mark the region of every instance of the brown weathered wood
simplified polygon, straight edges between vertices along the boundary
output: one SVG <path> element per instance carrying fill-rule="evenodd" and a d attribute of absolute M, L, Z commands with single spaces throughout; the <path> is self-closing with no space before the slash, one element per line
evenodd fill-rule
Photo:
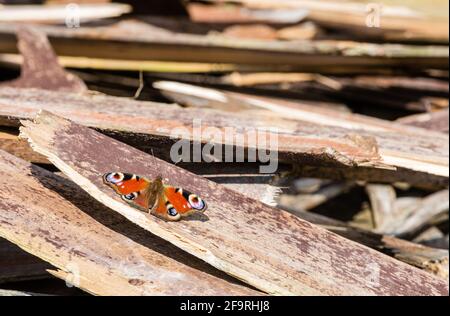
<path fill-rule="evenodd" d="M 399 223 L 392 228 L 392 233 L 398 235 L 411 235 L 415 233 L 427 224 L 433 217 L 445 212 L 449 211 L 449 190 L 442 190 L 432 194 L 420 200 L 415 209 L 411 211 L 410 215 L 403 221 Z"/>
<path fill-rule="evenodd" d="M 28 139 L 35 150 L 47 156 L 51 162 L 94 197 L 140 226 L 162 237 L 177 246 L 218 268 L 266 292 L 275 294 L 394 295 L 408 295 L 419 294 L 444 295 L 448 293 L 448 286 L 445 282 L 370 249 L 349 241 L 300 219 L 286 212 L 275 209 L 178 168 L 92 130 L 43 111 L 34 122 L 23 121 L 22 135 Z M 121 170 L 153 178 L 161 173 L 172 184 L 201 194 L 210 206 L 203 218 L 177 222 L 167 222 L 146 214 L 131 207 L 102 183 L 102 174 L 114 170 Z"/>
<path fill-rule="evenodd" d="M 167 155 L 169 147 L 179 138 L 204 142 L 211 140 L 202 133 L 201 137 L 193 134 L 193 121 L 201 119 L 202 132 L 208 127 L 215 127 L 224 135 L 227 127 L 232 127 L 236 139 L 234 146 L 247 147 L 246 139 L 253 131 L 270 126 L 272 130 L 265 135 L 278 138 L 278 156 L 280 160 L 300 164 L 304 166 L 314 165 L 338 167 L 348 167 L 341 176 L 351 175 L 357 179 L 386 182 L 402 181 L 417 185 L 441 186 L 448 184 L 448 136 L 438 133 L 410 127 L 391 125 L 384 121 L 377 120 L 363 131 L 364 121 L 373 122 L 368 118 L 346 117 L 341 113 L 327 111 L 309 114 L 308 119 L 316 117 L 314 122 L 273 118 L 265 115 L 250 115 L 232 114 L 221 111 L 198 109 L 181 109 L 174 105 L 132 101 L 128 99 L 95 95 L 84 95 L 24 89 L 0 88 L 0 124 L 18 125 L 18 119 L 31 117 L 40 109 L 45 109 L 70 118 L 79 123 L 100 129 L 110 135 L 150 153 L 153 146 L 155 154 Z M 398 170 L 384 170 L 392 161 Z M 323 117 L 331 126 L 318 124 Z M 228 144 L 224 138 L 216 143 Z M 173 130 L 182 131 L 174 136 Z M 140 120 L 135 119 L 137 112 Z M 245 142 L 239 141 L 239 135 Z M 300 110 L 308 115 L 308 111 Z M 337 173 L 332 170 L 329 174 Z"/>
<path fill-rule="evenodd" d="M 275 119 L 267 116 L 244 116 L 216 111 L 207 111 L 200 109 L 183 109 L 175 105 L 133 101 L 129 99 L 95 95 L 84 95 L 24 89 L 0 88 L 0 124 L 18 125 L 18 119 L 33 117 L 39 109 L 45 109 L 72 119 L 78 123 L 96 128 L 147 151 L 156 144 L 167 153 L 170 146 L 178 139 L 193 140 L 205 143 L 212 139 L 204 133 L 207 127 L 215 127 L 223 135 L 227 132 L 226 128 L 231 126 L 235 141 L 230 143 L 225 138 L 213 140 L 219 144 L 256 148 L 248 140 L 252 132 L 270 127 L 275 131 L 265 131 L 266 139 L 277 137 L 278 148 L 264 147 L 276 152 L 281 160 L 300 162 L 317 163 L 333 166 L 337 165 L 354 167 L 367 166 L 378 168 L 393 168 L 381 163 L 373 137 L 361 137 L 352 130 L 324 127 L 315 124 Z M 201 135 L 194 135 L 194 120 L 201 119 Z M 140 119 L 135 119 L 138 112 Z"/>
<path fill-rule="evenodd" d="M 406 125 L 415 126 L 448 134 L 449 132 L 449 109 L 445 109 L 440 111 L 425 113 L 412 115 L 398 119 L 397 122 Z"/>
<path fill-rule="evenodd" d="M 5 86 L 25 88 L 39 88 L 43 89 L 81 93 L 87 91 L 86 85 L 77 77 L 67 72 L 59 65 L 57 57 L 44 33 L 37 31 L 30 27 L 23 27 L 18 30 L 17 34 L 19 41 L 18 48 L 23 57 L 20 78 L 9 82 L 0 83 L 0 86 Z"/>
<path fill-rule="evenodd" d="M 406 263 L 407 263 L 444 278 L 448 278 L 449 268 L 449 257 L 448 250 L 439 249 L 428 247 L 391 236 L 379 234 L 374 232 L 351 226 L 343 222 L 311 212 L 302 211 L 297 209 L 287 209 L 288 211 L 305 220 L 331 231 L 344 237 L 384 253 Z"/>
<path fill-rule="evenodd" d="M 203 103 L 221 103 L 224 107 L 230 104 L 237 104 L 250 109 L 261 109 L 273 112 L 286 119 L 300 121 L 304 124 L 314 123 L 318 125 L 352 130 L 361 135 L 376 138 L 380 155 L 385 162 L 400 168 L 404 168 L 448 177 L 448 138 L 438 133 L 416 128 L 407 128 L 403 125 L 383 120 L 355 114 L 338 112 L 328 109 L 319 108 L 299 103 L 272 98 L 255 96 L 200 87 L 176 82 L 163 81 L 152 84 L 157 88 L 164 92 L 166 96 L 182 104 Z M 442 147 L 433 153 L 429 152 L 430 146 L 424 144 L 437 141 L 438 139 L 442 140 L 441 144 L 436 146 Z M 422 150 L 428 151 L 426 155 Z"/>
<path fill-rule="evenodd" d="M 78 187 L 38 167 L 34 166 L 0 150 L 0 198 L 0 235 L 29 252 L 49 262 L 58 269 L 68 274 L 73 283 L 79 279 L 77 286 L 92 294 L 107 295 L 249 295 L 259 293 L 196 269 L 208 266 L 198 261 L 157 238 L 131 225 L 91 198 Z"/>
<path fill-rule="evenodd" d="M 34 26 L 48 35 L 58 55 L 65 56 L 82 56 L 95 58 L 203 62 L 255 65 L 266 67 L 270 65 L 272 69 L 297 69 L 301 67 L 302 71 L 325 69 L 338 65 L 350 68 L 363 66 L 390 67 L 427 68 L 448 69 L 448 48 L 440 46 L 424 46 L 360 43 L 348 41 L 306 41 L 292 42 L 276 41 L 272 42 L 236 39 L 228 39 L 221 36 L 210 36 L 176 33 L 144 23 L 131 20 L 104 27 L 84 27 L 74 30 L 66 28 L 50 26 Z M 0 53 L 15 53 L 14 35 L 17 24 L 0 25 Z"/>

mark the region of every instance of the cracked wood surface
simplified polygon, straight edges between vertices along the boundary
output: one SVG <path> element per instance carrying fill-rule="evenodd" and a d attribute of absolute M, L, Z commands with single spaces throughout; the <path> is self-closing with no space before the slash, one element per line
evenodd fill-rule
<path fill-rule="evenodd" d="M 242 93 L 232 92 L 169 81 L 154 82 L 152 86 L 162 91 L 166 97 L 180 104 L 191 106 L 200 104 L 205 107 L 211 104 L 221 104 L 222 108 L 232 107 L 229 105 L 237 105 L 241 108 L 245 107 L 249 108 L 267 110 L 288 119 L 299 121 L 303 124 L 313 123 L 317 125 L 352 130 L 359 135 L 376 139 L 379 153 L 384 162 L 402 168 L 448 177 L 448 168 L 449 164 L 448 153 L 448 137 L 439 133 L 419 128 L 413 128 L 389 121 L 351 113 L 342 113 L 329 109 L 324 109 L 291 101 L 274 98 L 248 95 Z"/>
<path fill-rule="evenodd" d="M 293 162 L 334 166 L 363 166 L 387 168 L 386 164 L 381 163 L 377 150 L 377 145 L 373 138 L 360 136 L 352 130 L 333 127 L 326 127 L 315 124 L 276 119 L 265 116 L 241 116 L 220 111 L 197 109 L 184 109 L 174 105 L 149 102 L 141 102 L 128 99 L 98 95 L 82 95 L 31 89 L 0 88 L 0 124 L 18 125 L 18 119 L 31 118 L 42 108 L 86 126 L 94 127 L 143 150 L 162 145 L 167 149 L 178 139 L 193 140 L 205 143 L 210 141 L 220 144 L 249 148 L 271 148 L 278 153 L 280 159 Z M 264 131 L 266 143 L 251 144 L 252 135 L 260 130 Z M 221 137 L 212 139 L 211 128 L 219 132 Z M 269 147 L 269 141 L 277 139 L 277 148 Z M 222 136 L 232 134 L 234 139 Z"/>
<path fill-rule="evenodd" d="M 213 269 L 201 261 L 187 254 L 159 238 L 146 232 L 117 215 L 95 200 L 73 183 L 0 150 L 0 235 L 27 251 L 50 263 L 60 271 L 53 274 L 68 276 L 68 280 L 77 280 L 75 274 L 79 271 L 79 282 L 78 287 L 90 293 L 100 295 L 254 295 L 258 292 L 222 279 L 217 276 L 228 276 Z M 202 272 L 196 268 L 205 270 L 210 273 Z"/>
<path fill-rule="evenodd" d="M 143 102 L 122 98 L 88 94 L 83 95 L 32 89 L 5 88 L 0 88 L 0 124 L 17 126 L 19 119 L 33 117 L 39 109 L 48 110 L 87 126 L 94 127 L 111 136 L 147 152 L 154 150 L 155 154 L 167 155 L 168 149 L 178 138 L 206 142 L 212 139 L 205 134 L 194 136 L 194 119 L 201 120 L 202 131 L 206 131 L 208 127 L 217 128 L 224 135 L 227 127 L 231 127 L 237 145 L 248 146 L 245 138 L 258 129 L 272 128 L 267 136 L 276 136 L 278 141 L 278 155 L 280 160 L 305 166 L 333 167 L 331 175 L 340 172 L 340 179 L 348 174 L 355 179 L 386 182 L 405 181 L 412 184 L 440 187 L 448 185 L 448 135 L 412 127 L 390 125 L 381 120 L 351 116 L 351 118 L 321 110 L 310 114 L 315 120 L 305 120 L 279 118 L 265 115 L 246 115 L 229 113 L 224 111 L 187 108 L 181 108 L 173 105 L 150 102 Z M 318 124 L 319 118 L 324 118 L 332 125 Z M 227 139 L 219 139 L 217 143 L 228 144 Z M 307 113 L 310 108 L 305 108 L 301 113 Z M 387 163 L 396 166 L 389 168 Z M 239 137 L 244 139 L 239 143 Z M 344 169 L 334 167 L 348 167 Z"/>
<path fill-rule="evenodd" d="M 190 173 L 85 127 L 76 124 L 47 112 L 42 112 L 34 122 L 23 120 L 22 136 L 28 139 L 35 150 L 48 157 L 56 166 L 95 198 L 135 223 L 214 266 L 263 291 L 273 294 L 371 295 L 448 295 L 448 284 L 434 276 L 315 226 L 288 213 L 268 206 Z M 172 184 L 200 194 L 210 205 L 205 217 L 179 222 L 166 222 L 132 208 L 124 202 L 109 188 L 102 183 L 102 174 L 114 170 L 136 173 L 151 178 L 161 174 Z M 373 283 L 371 272 L 374 264 L 378 273 Z"/>

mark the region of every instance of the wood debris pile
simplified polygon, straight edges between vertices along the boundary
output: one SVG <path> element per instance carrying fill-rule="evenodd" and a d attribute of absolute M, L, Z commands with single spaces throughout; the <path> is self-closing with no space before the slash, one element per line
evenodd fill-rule
<path fill-rule="evenodd" d="M 448 2 L 438 0 L 429 5 L 413 0 L 406 6 L 392 0 L 379 7 L 368 1 L 248 0 L 156 1 L 143 5 L 142 1 L 76 1 L 68 7 L 66 1 L 52 0 L 44 4 L 14 5 L 0 0 L 0 68 L 0 295 L 448 295 L 448 257 L 449 171 Z M 132 207 L 103 182 L 103 174 L 118 171 L 153 179 L 162 176 L 164 182 L 198 194 L 208 203 L 208 211 L 176 222 L 166 221 Z"/>

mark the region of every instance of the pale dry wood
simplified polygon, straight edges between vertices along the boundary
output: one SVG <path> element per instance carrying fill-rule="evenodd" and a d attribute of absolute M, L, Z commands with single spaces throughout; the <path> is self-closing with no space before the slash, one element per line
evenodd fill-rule
<path fill-rule="evenodd" d="M 348 183 L 336 183 L 325 186 L 316 192 L 309 194 L 288 195 L 284 195 L 280 197 L 279 202 L 280 205 L 291 209 L 297 209 L 303 211 L 308 211 L 338 196 L 346 192 L 354 186 L 354 184 Z"/>
<path fill-rule="evenodd" d="M 436 216 L 442 213 L 449 211 L 449 190 L 442 190 L 432 194 L 422 199 L 411 213 L 409 217 L 405 219 L 405 221 L 398 223 L 391 233 L 398 235 L 412 235 L 423 227 L 431 220 Z"/>
<path fill-rule="evenodd" d="M 27 142 L 21 139 L 19 139 L 17 134 L 13 132 L 9 131 L 2 131 L 0 128 L 0 149 L 5 151 L 29 162 L 47 164 L 49 163 L 47 159 L 43 156 L 39 154 L 32 150 Z"/>
<path fill-rule="evenodd" d="M 242 67 L 238 65 L 228 64 L 198 63 L 173 62 L 155 61 L 148 60 L 144 61 L 97 58 L 92 58 L 72 56 L 58 56 L 58 61 L 61 66 L 69 68 L 84 69 L 109 70 L 124 71 L 166 72 L 183 73 L 196 73 L 200 72 L 204 73 L 211 72 L 226 72 L 239 70 L 243 71 L 253 69 L 250 67 Z M 22 56 L 15 54 L 0 54 L 0 62 L 11 67 L 20 65 L 24 62 Z"/>
<path fill-rule="evenodd" d="M 396 212 L 395 208 L 396 194 L 395 189 L 391 185 L 375 184 L 367 184 L 366 187 L 366 191 L 369 197 L 370 202 L 371 206 L 372 215 L 374 219 L 375 229 L 378 232 L 383 232 L 386 226 L 391 224 L 391 222 L 396 220 L 395 213 Z"/>
<path fill-rule="evenodd" d="M 6 297 L 7 296 L 33 296 L 32 294 L 25 292 L 9 290 L 4 290 L 0 289 L 0 296 Z"/>
<path fill-rule="evenodd" d="M 34 149 L 47 156 L 56 166 L 95 198 L 135 223 L 216 267 L 266 292 L 274 294 L 395 295 L 430 294 L 439 295 L 448 294 L 448 285 L 444 281 L 324 230 L 283 211 L 272 208 L 146 154 L 85 127 L 78 125 L 47 112 L 42 112 L 34 122 L 25 121 L 21 132 L 31 143 Z M 102 183 L 101 174 L 113 170 L 126 171 L 153 178 L 160 173 L 173 184 L 201 194 L 210 206 L 204 217 L 178 222 L 167 222 L 141 212 L 131 207 Z M 367 277 L 371 264 L 377 264 L 377 282 L 373 283 Z"/>
<path fill-rule="evenodd" d="M 141 233 L 118 217 L 102 205 L 97 203 L 78 187 L 38 167 L 34 166 L 0 150 L 0 197 L 0 235 L 27 251 L 49 262 L 57 268 L 70 274 L 73 282 L 77 281 L 76 286 L 92 294 L 109 295 L 251 295 L 257 292 L 229 282 L 183 263 L 184 259 L 189 264 L 190 257 L 166 247 L 159 239 L 148 234 L 144 237 Z M 194 267 L 202 268 L 202 264 L 194 263 Z M 144 246 L 133 240 L 144 242 Z M 129 238 L 121 234 L 131 234 Z M 101 224 L 107 224 L 110 228 Z"/>
<path fill-rule="evenodd" d="M 447 43 L 449 39 L 448 26 L 448 16 L 442 15 L 442 12 L 448 11 L 448 5 L 441 4 L 441 14 L 425 12 L 424 7 L 412 8 L 405 6 L 391 6 L 385 3 L 375 3 L 351 1 L 340 2 L 336 1 L 311 1 L 305 0 L 300 1 L 248 0 L 231 0 L 231 2 L 242 4 L 245 8 L 254 9 L 290 9 L 294 10 L 299 8 L 308 10 L 308 19 L 312 20 L 320 24 L 329 28 L 344 30 L 351 33 L 355 37 L 360 37 L 381 39 L 387 41 L 425 41 Z M 368 22 L 376 20 L 369 17 L 376 17 L 376 10 L 380 10 L 380 27 L 369 27 Z M 433 2 L 433 6 L 439 8 L 439 3 Z M 211 2 L 218 2 L 215 0 L 208 0 Z"/>

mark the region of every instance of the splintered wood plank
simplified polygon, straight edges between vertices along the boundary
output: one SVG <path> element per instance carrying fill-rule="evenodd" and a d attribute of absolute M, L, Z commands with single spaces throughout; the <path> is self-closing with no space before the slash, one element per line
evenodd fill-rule
<path fill-rule="evenodd" d="M 49 163 L 47 159 L 43 156 L 39 154 L 32 150 L 27 142 L 23 140 L 18 138 L 18 131 L 15 133 L 9 130 L 2 131 L 0 128 L 0 149 L 5 151 L 27 161 L 35 163 Z"/>
<path fill-rule="evenodd" d="M 201 268 L 202 264 L 197 263 L 174 247 L 166 249 L 163 242 L 150 234 L 144 236 L 128 225 L 119 217 L 115 216 L 105 207 L 89 197 L 84 191 L 51 173 L 0 150 L 0 235 L 32 254 L 50 263 L 65 274 L 66 278 L 80 288 L 90 293 L 100 295 L 251 295 L 259 293 L 239 285 L 236 285 L 217 277 L 189 266 Z"/>
<path fill-rule="evenodd" d="M 48 157 L 56 166 L 95 198 L 140 226 L 169 241 L 182 249 L 261 290 L 273 294 L 384 295 L 448 295 L 448 284 L 436 277 L 315 226 L 286 212 L 273 208 L 158 159 L 92 130 L 47 112 L 43 112 L 33 121 L 23 121 L 22 136 L 28 139 L 35 150 Z M 200 194 L 209 204 L 209 209 L 204 216 L 178 222 L 166 222 L 131 207 L 109 188 L 102 183 L 102 174 L 114 170 L 133 173 L 152 178 L 160 174 L 172 184 Z"/>
<path fill-rule="evenodd" d="M 176 82 L 166 81 L 154 82 L 154 87 L 162 91 L 168 98 L 185 105 L 201 104 L 205 106 L 209 104 L 220 105 L 224 108 L 235 105 L 249 109 L 262 109 L 290 120 L 301 121 L 301 124 L 309 124 L 313 123 L 322 126 L 332 127 L 356 132 L 360 135 L 367 137 L 372 137 L 377 140 L 378 151 L 383 161 L 394 166 L 420 172 L 424 174 L 432 174 L 448 178 L 449 159 L 448 154 L 448 136 L 424 129 L 409 127 L 388 121 L 351 113 L 342 113 L 329 109 L 325 109 L 290 101 L 273 98 L 248 95 L 240 93 L 225 91 Z"/>
<path fill-rule="evenodd" d="M 277 152 L 279 159 L 302 163 L 336 166 L 387 168 L 394 169 L 381 162 L 377 151 L 378 147 L 373 138 L 360 136 L 352 130 L 326 127 L 310 123 L 290 121 L 285 119 L 279 120 L 272 117 L 251 115 L 245 116 L 218 111 L 206 111 L 202 109 L 183 109 L 178 106 L 151 102 L 141 102 L 128 99 L 98 95 L 83 95 L 32 89 L 0 88 L 0 123 L 18 125 L 18 119 L 33 118 L 40 108 L 71 119 L 78 123 L 99 129 L 132 145 L 150 152 L 149 147 L 162 146 L 167 154 L 171 145 L 179 139 L 204 143 L 213 142 L 217 144 L 256 149 L 270 149 L 273 153 Z M 263 131 L 264 137 L 252 142 L 258 132 Z M 211 135 L 211 130 L 218 131 L 217 136 Z M 262 142 L 265 137 L 266 145 Z"/>

